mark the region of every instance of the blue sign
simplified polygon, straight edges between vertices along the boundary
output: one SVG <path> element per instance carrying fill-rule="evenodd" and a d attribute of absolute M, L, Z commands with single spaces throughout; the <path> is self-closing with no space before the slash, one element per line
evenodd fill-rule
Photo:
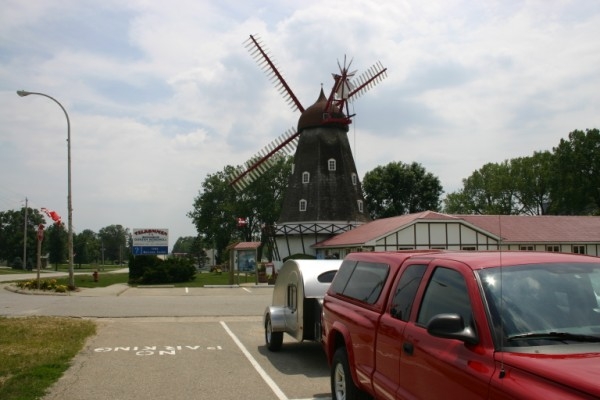
<path fill-rule="evenodd" d="M 168 254 L 168 246 L 133 246 L 132 249 L 133 255 L 157 255 Z"/>

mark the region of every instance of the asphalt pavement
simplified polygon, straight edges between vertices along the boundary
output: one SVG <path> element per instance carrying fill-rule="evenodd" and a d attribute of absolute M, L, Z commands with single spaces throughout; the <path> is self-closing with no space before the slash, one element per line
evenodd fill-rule
<path fill-rule="evenodd" d="M 298 343 L 286 334 L 281 352 L 273 353 L 265 349 L 262 317 L 265 307 L 271 304 L 272 286 L 245 285 L 241 286 L 201 288 L 149 287 L 142 288 L 119 284 L 101 288 L 85 289 L 65 295 L 32 295 L 30 291 L 17 292 L 14 285 L 0 282 L 0 315 L 17 317 L 40 315 L 88 318 L 97 322 L 97 334 L 89 339 L 63 376 L 48 392 L 44 400 L 65 399 L 81 400 L 112 399 L 116 400 L 191 399 L 263 399 L 289 400 L 330 399 L 329 370 L 320 344 L 313 342 Z M 34 274 L 0 275 L 1 281 L 36 278 Z M 50 277 L 53 273 L 45 272 L 43 277 Z"/>

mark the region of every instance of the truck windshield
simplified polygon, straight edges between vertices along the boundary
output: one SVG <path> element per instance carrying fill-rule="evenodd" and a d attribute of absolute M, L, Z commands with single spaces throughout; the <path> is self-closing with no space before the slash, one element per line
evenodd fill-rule
<path fill-rule="evenodd" d="M 480 280 L 497 337 L 505 347 L 518 346 L 530 346 L 580 342 L 582 337 L 600 337 L 600 263 L 590 263 L 566 264 L 534 264 L 494 268 L 478 271 Z"/>

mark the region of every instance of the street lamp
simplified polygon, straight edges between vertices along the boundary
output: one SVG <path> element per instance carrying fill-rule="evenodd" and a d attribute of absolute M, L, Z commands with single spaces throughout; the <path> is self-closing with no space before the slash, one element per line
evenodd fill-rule
<path fill-rule="evenodd" d="M 61 108 L 65 115 L 67 122 L 67 136 L 68 158 L 68 246 L 69 268 L 69 286 L 74 289 L 75 286 L 74 282 L 73 245 L 73 235 L 72 212 L 72 201 L 71 178 L 71 147 L 70 126 L 70 122 L 68 114 L 65 108 L 54 98 L 43 93 L 20 90 L 16 92 L 21 98 L 30 95 L 39 95 L 48 98 L 56 103 Z"/>

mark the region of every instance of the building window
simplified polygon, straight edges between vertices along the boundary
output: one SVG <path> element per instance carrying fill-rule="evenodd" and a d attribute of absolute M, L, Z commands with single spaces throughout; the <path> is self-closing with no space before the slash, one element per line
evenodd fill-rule
<path fill-rule="evenodd" d="M 357 175 L 356 173 L 352 173 L 351 177 L 352 183 L 355 187 L 357 185 L 358 181 Z"/>
<path fill-rule="evenodd" d="M 357 200 L 358 210 L 358 211 L 362 213 L 363 211 L 363 201 L 361 200 Z"/>
<path fill-rule="evenodd" d="M 519 248 L 519 250 L 526 251 L 534 251 L 534 246 L 532 245 L 521 245 Z"/>
<path fill-rule="evenodd" d="M 303 199 L 302 198 L 299 202 L 299 211 L 303 212 L 306 211 L 307 207 L 307 201 Z"/>
<path fill-rule="evenodd" d="M 306 171 L 302 173 L 302 183 L 305 184 L 310 182 L 310 173 Z"/>
<path fill-rule="evenodd" d="M 573 250 L 572 252 L 576 254 L 586 254 L 585 247 L 584 245 L 573 245 Z"/>
<path fill-rule="evenodd" d="M 336 171 L 336 160 L 334 159 L 329 159 L 328 162 L 328 170 L 331 171 Z"/>
<path fill-rule="evenodd" d="M 560 252 L 560 246 L 556 245 L 548 245 L 547 247 L 547 251 L 550 252 Z"/>

